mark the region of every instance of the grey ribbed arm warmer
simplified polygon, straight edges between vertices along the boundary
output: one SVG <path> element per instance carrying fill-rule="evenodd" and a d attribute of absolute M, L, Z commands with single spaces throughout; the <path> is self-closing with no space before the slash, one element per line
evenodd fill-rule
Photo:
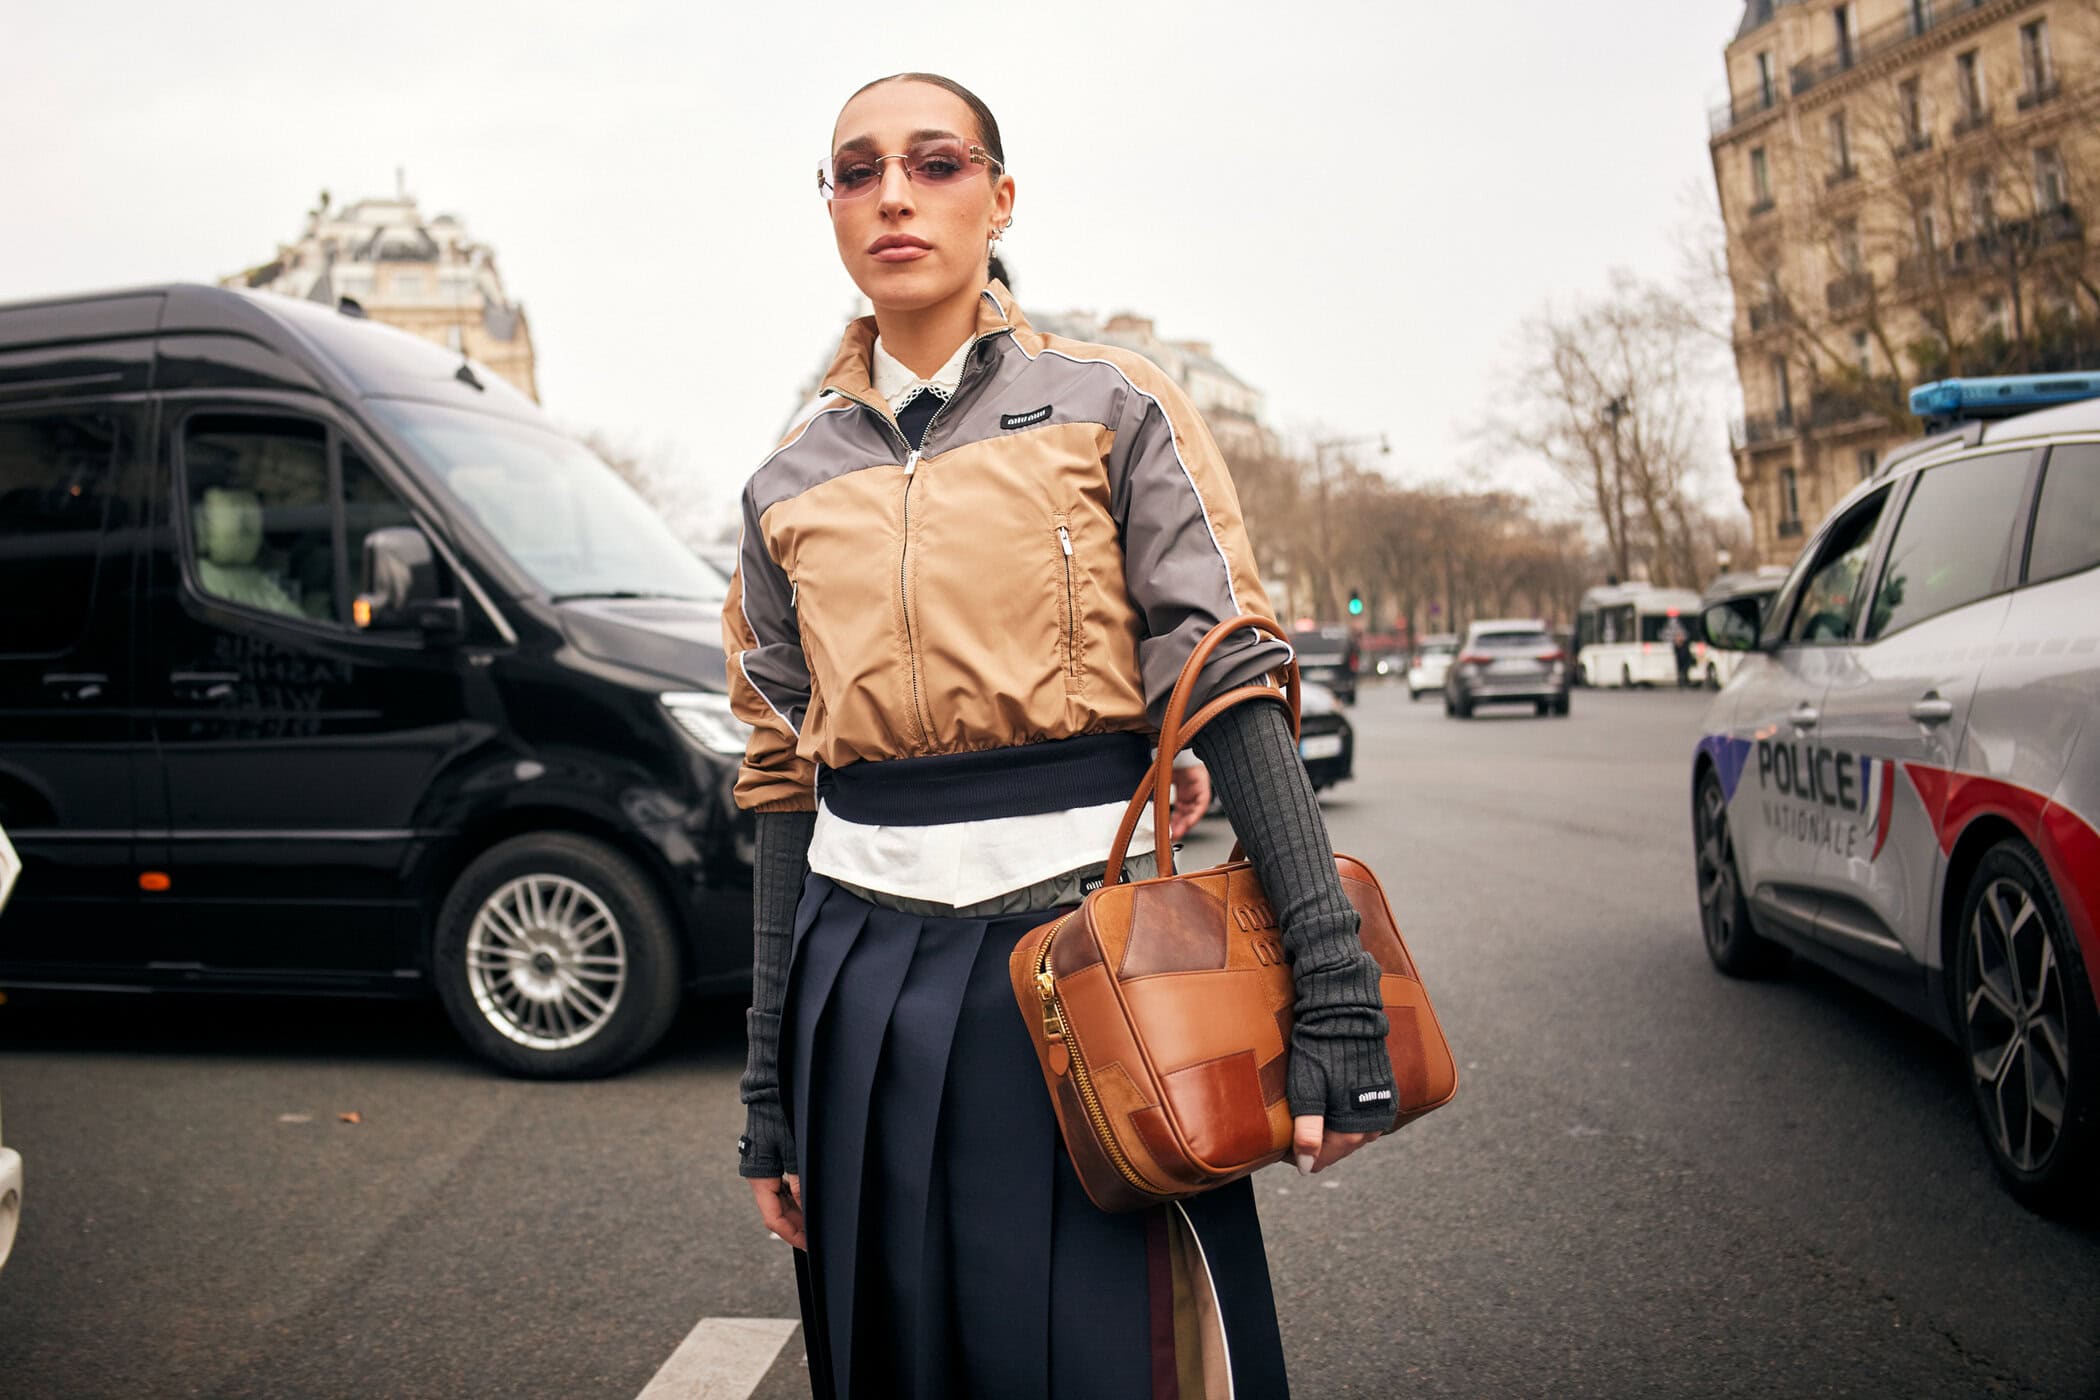
<path fill-rule="evenodd" d="M 1296 998 L 1286 1091 L 1293 1116 L 1320 1114 L 1330 1129 L 1349 1132 L 1386 1131 L 1395 1115 L 1391 1067 L 1384 1042 L 1389 1027 L 1379 988 L 1380 969 L 1358 940 L 1359 918 L 1343 890 L 1322 816 L 1282 704 L 1242 704 L 1223 713 L 1196 736 L 1192 745 L 1209 770 L 1219 796 L 1280 923 L 1292 964 Z"/>
<path fill-rule="evenodd" d="M 752 1005 L 747 1021 L 747 1065 L 739 1088 L 747 1109 L 747 1127 L 739 1142 L 740 1176 L 773 1177 L 797 1171 L 792 1138 L 781 1096 L 779 1072 L 782 1011 L 786 995 L 794 915 L 806 877 L 808 852 L 816 825 L 814 812 L 766 812 L 757 814 L 753 882 L 754 942 Z"/>

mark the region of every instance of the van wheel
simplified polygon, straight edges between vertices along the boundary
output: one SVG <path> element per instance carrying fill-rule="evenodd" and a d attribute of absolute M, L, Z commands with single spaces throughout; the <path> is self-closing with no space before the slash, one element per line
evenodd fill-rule
<path fill-rule="evenodd" d="M 2100 1077 L 2100 1025 L 2085 967 L 2056 890 L 2032 845 L 2012 838 L 1987 851 L 1972 878 L 1962 909 L 1955 980 L 1956 1012 L 1980 1126 L 1998 1170 L 2016 1196 L 2036 1210 L 2066 1207 L 2089 1191 L 2100 1148 L 2100 1101 L 2095 1098 L 2095 1080 Z"/>
<path fill-rule="evenodd" d="M 1775 972 L 1789 961 L 1786 950 L 1756 933 L 1751 924 L 1733 849 L 1725 798 L 1717 775 L 1710 769 L 1700 777 L 1695 802 L 1695 873 L 1705 947 L 1716 969 L 1731 977 L 1752 978 Z"/>
<path fill-rule="evenodd" d="M 1634 688 L 1634 682 L 1629 665 L 1622 664 L 1621 687 L 1629 690 Z"/>
<path fill-rule="evenodd" d="M 1718 675 L 1717 667 L 1711 662 L 1707 662 L 1705 669 L 1705 688 L 1711 691 L 1717 691 L 1722 687 Z"/>
<path fill-rule="evenodd" d="M 456 881 L 441 910 L 433 950 L 433 974 L 440 997 L 456 1030 L 477 1053 L 510 1073 L 534 1078 L 580 1078 L 615 1073 L 654 1047 L 673 1023 L 681 1001 L 681 965 L 673 926 L 656 891 L 632 861 L 601 841 L 567 833 L 526 835 L 507 840 L 479 856 Z"/>

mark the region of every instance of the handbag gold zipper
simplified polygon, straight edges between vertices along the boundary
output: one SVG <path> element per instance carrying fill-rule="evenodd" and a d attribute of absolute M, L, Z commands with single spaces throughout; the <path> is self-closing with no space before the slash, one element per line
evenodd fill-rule
<path fill-rule="evenodd" d="M 1064 1042 L 1074 1083 L 1094 1128 L 1096 1138 L 1120 1174 L 1133 1186 L 1153 1196 L 1168 1196 L 1173 1194 L 1154 1185 L 1138 1172 L 1121 1149 L 1111 1129 L 1106 1112 L 1095 1093 L 1079 1043 L 1063 1015 L 1053 976 L 1047 968 L 1053 939 L 1078 911 L 1073 911 L 1053 925 L 1043 939 L 1036 958 L 1035 988 L 1043 1004 L 1044 1028 L 1047 1039 Z"/>

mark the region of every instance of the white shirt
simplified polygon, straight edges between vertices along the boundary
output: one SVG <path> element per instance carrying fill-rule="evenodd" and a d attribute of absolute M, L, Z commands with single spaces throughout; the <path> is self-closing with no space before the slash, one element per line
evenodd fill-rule
<path fill-rule="evenodd" d="M 859 887 L 905 898 L 961 906 L 975 905 L 1105 860 L 1126 804 L 1121 801 L 1043 814 L 918 826 L 868 825 L 837 817 L 820 799 L 809 857 L 811 871 Z M 871 357 L 872 382 L 894 413 L 926 391 L 950 399 L 958 386 L 970 342 L 965 341 L 933 377 L 921 379 L 889 353 L 878 336 Z M 1131 856 L 1154 851 L 1153 824 L 1141 821 L 1128 849 Z"/>

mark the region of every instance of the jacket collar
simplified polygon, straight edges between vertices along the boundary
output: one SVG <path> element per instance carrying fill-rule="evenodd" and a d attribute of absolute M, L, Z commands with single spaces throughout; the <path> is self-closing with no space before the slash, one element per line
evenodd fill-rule
<path fill-rule="evenodd" d="M 873 315 L 854 319 L 845 330 L 837 354 L 824 378 L 823 391 L 842 395 L 881 408 L 884 400 L 873 386 L 871 367 L 872 350 L 879 331 Z M 979 293 L 977 322 L 971 340 L 1008 331 L 1032 354 L 1040 348 L 1040 340 L 1003 283 L 994 279 Z"/>

